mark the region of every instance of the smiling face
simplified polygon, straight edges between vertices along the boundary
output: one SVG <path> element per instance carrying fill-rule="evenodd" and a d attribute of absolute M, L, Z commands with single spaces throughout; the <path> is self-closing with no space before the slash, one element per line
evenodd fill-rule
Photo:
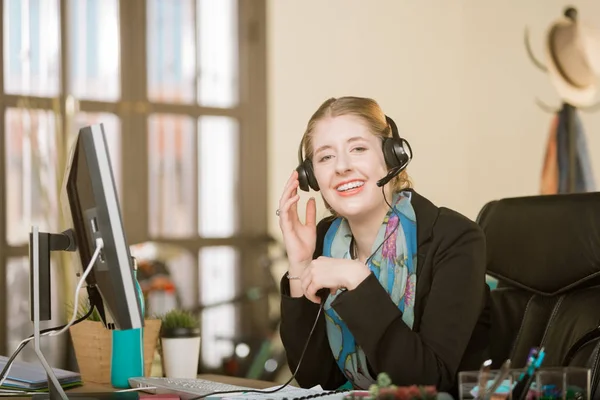
<path fill-rule="evenodd" d="M 314 173 L 324 199 L 335 212 L 349 219 L 360 219 L 367 218 L 372 215 L 378 215 L 388 208 L 383 197 L 381 188 L 376 185 L 377 181 L 385 176 L 388 172 L 384 158 L 381 138 L 373 134 L 369 129 L 367 125 L 360 117 L 351 115 L 322 118 L 315 124 L 311 142 L 312 146 L 312 160 Z M 391 202 L 391 192 L 390 185 L 385 185 L 386 197 Z"/>

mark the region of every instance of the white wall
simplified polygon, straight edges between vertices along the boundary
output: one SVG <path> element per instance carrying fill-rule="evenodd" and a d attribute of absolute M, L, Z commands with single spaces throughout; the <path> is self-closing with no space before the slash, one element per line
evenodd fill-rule
<path fill-rule="evenodd" d="M 523 44 L 523 28 L 530 26 L 533 51 L 542 59 L 543 36 L 552 19 L 560 15 L 567 4 L 572 4 L 579 9 L 581 17 L 600 26 L 600 1 L 594 0 L 566 2 L 555 0 L 522 1 L 518 0 L 491 1 L 471 0 L 454 1 L 432 0 L 419 2 L 404 0 L 269 0 L 268 5 L 269 165 L 269 206 L 273 211 L 269 227 L 274 235 L 280 235 L 275 214 L 281 191 L 289 175 L 297 165 L 297 146 L 309 117 L 326 98 L 347 95 L 373 97 L 397 123 L 401 132 L 411 143 L 415 157 L 408 170 L 418 191 L 439 205 L 451 207 L 473 219 L 488 200 L 502 197 L 537 194 L 543 155 L 552 116 L 539 109 L 534 102 L 536 96 L 548 103 L 559 105 L 560 101 L 546 76 L 529 62 Z M 582 115 L 596 179 L 600 183 L 600 113 Z M 322 203 L 318 203 L 320 216 L 325 215 Z"/>

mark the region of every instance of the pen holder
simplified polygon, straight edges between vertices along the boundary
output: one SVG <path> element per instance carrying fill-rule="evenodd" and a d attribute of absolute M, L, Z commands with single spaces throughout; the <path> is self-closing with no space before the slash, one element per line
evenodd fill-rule
<path fill-rule="evenodd" d="M 590 398 L 590 390 L 591 374 L 590 369 L 581 367 L 550 367 L 541 369 L 536 372 L 535 383 L 535 391 L 538 399 L 543 400 L 555 399 L 572 400 L 578 399 L 582 400 L 586 400 Z"/>
<path fill-rule="evenodd" d="M 512 399 L 511 390 L 514 380 L 514 374 L 509 373 L 502 377 L 500 370 L 490 370 L 489 372 L 482 374 L 478 371 L 467 371 L 459 372 L 459 399 L 488 399 L 492 400 L 497 399 Z M 486 391 L 484 396 L 480 396 L 480 385 L 482 381 L 486 383 L 482 384 Z"/>
<path fill-rule="evenodd" d="M 537 370 L 524 398 L 528 400 L 552 400 L 556 399 L 567 400 L 586 400 L 590 399 L 591 387 L 591 369 L 580 367 L 547 367 Z M 479 371 L 465 371 L 459 373 L 459 399 L 505 399 L 514 400 L 511 390 L 516 385 L 524 371 L 523 369 L 511 369 L 507 377 L 501 381 L 495 390 L 480 397 L 479 392 L 480 382 L 485 381 L 485 387 L 489 388 L 497 382 L 500 370 L 492 370 L 484 375 Z"/>

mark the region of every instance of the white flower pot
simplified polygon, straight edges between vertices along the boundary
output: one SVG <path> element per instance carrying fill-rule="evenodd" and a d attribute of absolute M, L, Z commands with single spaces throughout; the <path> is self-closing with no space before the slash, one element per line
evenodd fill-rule
<path fill-rule="evenodd" d="M 199 329 L 175 329 L 163 331 L 161 339 L 164 373 L 167 378 L 196 378 L 198 370 L 201 338 Z"/>

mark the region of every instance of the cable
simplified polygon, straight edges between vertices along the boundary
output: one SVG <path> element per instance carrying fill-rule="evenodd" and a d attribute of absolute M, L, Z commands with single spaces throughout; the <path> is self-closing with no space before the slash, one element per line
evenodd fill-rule
<path fill-rule="evenodd" d="M 382 192 L 384 200 L 388 206 L 392 211 L 398 217 L 399 221 L 401 217 L 400 216 L 397 212 L 394 206 L 393 207 L 387 199 L 384 189 L 382 186 Z M 399 222 L 395 229 L 393 230 L 396 230 L 400 224 L 400 220 Z M 388 238 L 389 240 L 389 235 L 384 241 L 385 242 Z M 382 243 L 379 247 L 380 247 L 384 244 Z"/>
<path fill-rule="evenodd" d="M 301 364 L 314 330 L 316 326 L 324 306 L 324 302 L 322 302 L 310 332 L 307 340 L 302 351 L 298 364 L 293 374 L 288 381 L 281 386 L 276 389 L 268 390 L 249 390 L 243 392 L 245 393 L 256 393 L 271 394 L 276 392 L 282 389 L 288 385 L 295 377 L 298 371 Z M 200 396 L 194 397 L 187 400 L 197 400 L 202 399 L 209 396 L 225 394 L 238 393 L 241 391 L 239 390 L 233 390 L 231 391 L 217 391 L 213 392 Z"/>
<path fill-rule="evenodd" d="M 13 362 L 20 352 L 24 349 L 28 342 L 32 340 L 34 336 L 32 335 L 26 339 L 22 341 L 13 353 L 0 373 L 0 386 L 2 386 L 10 370 L 11 366 Z M 72 324 L 75 325 L 87 319 L 91 315 L 95 308 L 93 305 L 92 305 L 87 313 Z M 65 325 L 60 326 L 41 330 L 40 333 L 41 335 L 48 336 L 49 333 L 55 331 L 59 329 L 63 329 Z"/>
<path fill-rule="evenodd" d="M 399 220 L 398 223 L 390 233 L 386 236 L 382 242 L 376 249 L 369 257 L 364 264 L 368 265 L 371 260 L 377 253 L 392 235 L 398 228 L 400 225 L 400 216 L 397 212 L 395 208 L 391 205 L 387 199 L 385 194 L 384 187 L 382 187 L 382 192 L 384 200 L 392 212 L 397 216 Z"/>
<path fill-rule="evenodd" d="M 96 248 L 92 256 L 88 265 L 79 281 L 75 291 L 74 298 L 74 302 L 78 305 L 79 293 L 87 277 L 91 271 L 96 261 L 99 256 L 100 252 L 103 248 L 103 241 L 101 238 L 97 238 L 95 242 L 96 244 Z M 56 336 L 61 334 L 67 331 L 73 324 L 76 319 L 78 311 L 78 307 L 74 307 L 72 316 L 70 320 L 60 331 L 55 332 L 48 334 L 51 336 Z"/>
<path fill-rule="evenodd" d="M 262 390 L 252 390 L 244 391 L 244 393 L 256 393 L 271 394 L 281 390 L 288 385 L 295 377 L 301 365 L 304 356 L 313 333 L 325 304 L 325 301 L 321 301 L 317 315 L 303 349 L 296 368 L 289 380 L 279 387 L 268 391 Z M 398 223 L 394 229 L 386 236 L 382 242 L 366 261 L 365 264 L 368 265 L 373 256 L 379 251 L 384 244 L 400 226 L 400 221 Z M 225 394 L 239 393 L 241 391 L 237 390 L 238 391 L 216 391 L 200 396 L 194 397 L 188 400 L 198 400 L 209 396 Z M 382 191 L 384 200 L 389 207 L 398 217 L 400 219 L 400 215 L 396 211 L 394 207 L 388 201 L 385 194 L 384 188 L 382 186 Z M 336 390 L 324 392 L 322 395 L 344 392 L 348 390 Z M 318 395 L 308 397 L 320 397 Z"/>
<path fill-rule="evenodd" d="M 59 327 L 51 328 L 40 331 L 40 336 L 57 336 L 67 331 L 71 326 L 88 318 L 95 308 L 93 304 L 90 304 L 90 310 L 84 316 L 77 320 L 78 307 L 74 307 L 72 316 L 68 323 Z M 91 271 L 103 247 L 103 241 L 100 237 L 95 240 L 96 248 L 88 265 L 78 283 L 75 291 L 74 300 L 74 304 L 79 304 L 79 293 L 87 277 Z M 35 337 L 32 335 L 20 342 L 17 348 L 8 360 L 4 368 L 0 374 L 0 386 L 2 386 L 16 357 L 28 343 L 30 341 Z"/>

